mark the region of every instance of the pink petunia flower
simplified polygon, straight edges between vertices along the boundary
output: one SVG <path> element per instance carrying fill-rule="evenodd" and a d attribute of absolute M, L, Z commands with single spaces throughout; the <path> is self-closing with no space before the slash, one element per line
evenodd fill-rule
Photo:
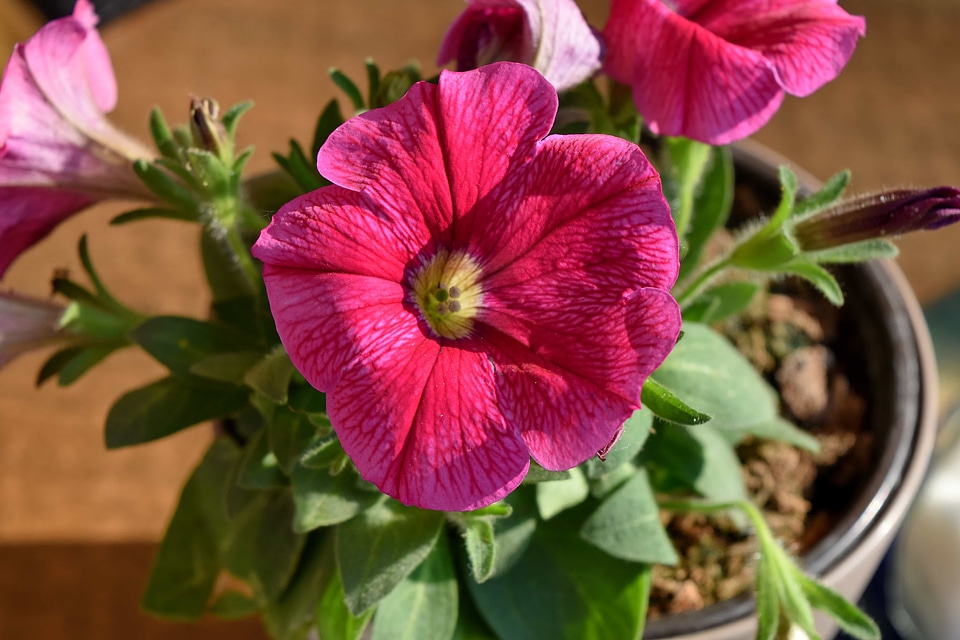
<path fill-rule="evenodd" d="M 277 328 L 293 362 L 310 383 L 327 394 L 327 410 L 341 443 L 365 478 L 404 503 L 432 509 L 470 510 L 500 499 L 522 482 L 531 457 L 548 469 L 568 469 L 584 461 L 613 440 L 625 419 L 639 406 L 642 383 L 672 349 L 680 328 L 679 308 L 668 292 L 679 270 L 676 231 L 656 173 L 637 146 L 612 136 L 547 136 L 559 105 L 555 89 L 538 73 L 525 65 L 502 62 L 464 73 L 442 72 L 438 85 L 418 83 L 397 103 L 362 114 L 335 130 L 319 153 L 318 170 L 334 183 L 286 204 L 254 245 L 254 254 L 265 263 L 264 277 Z"/>
<path fill-rule="evenodd" d="M 605 70 L 614 79 L 632 86 L 635 103 L 652 131 L 664 135 L 679 135 L 713 144 L 724 144 L 749 136 L 766 123 L 780 106 L 785 93 L 805 97 L 837 76 L 851 56 L 859 36 L 866 34 L 864 18 L 849 15 L 832 0 L 612 0 L 611 15 L 603 33 L 607 47 Z"/>
<path fill-rule="evenodd" d="M 60 338 L 60 320 L 66 308 L 57 304 L 34 298 L 7 292 L 0 292 L 0 368 L 5 365 L 14 358 L 28 351 L 51 344 Z"/>
<path fill-rule="evenodd" d="M 515 61 L 531 65 L 539 71 L 560 91 L 568 89 L 590 77 L 601 68 L 602 47 L 596 34 L 587 23 L 574 0 L 467 0 L 469 6 L 453 23 L 444 38 L 438 57 L 438 66 L 455 59 L 459 71 L 470 70 L 495 61 Z"/>
<path fill-rule="evenodd" d="M 132 160 L 153 155 L 150 151 L 114 128 L 103 116 L 114 108 L 117 98 L 116 81 L 106 49 L 95 28 L 98 19 L 89 0 L 78 0 L 72 16 L 50 22 L 24 44 L 17 44 L 5 70 L 0 87 L 0 276 L 20 253 L 43 238 L 64 219 L 95 202 L 108 197 L 151 197 L 132 169 Z"/>

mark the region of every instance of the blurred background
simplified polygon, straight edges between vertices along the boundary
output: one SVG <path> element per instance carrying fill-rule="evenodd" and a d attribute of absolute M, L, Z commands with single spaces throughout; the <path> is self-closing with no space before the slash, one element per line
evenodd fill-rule
<path fill-rule="evenodd" d="M 118 354 L 70 388 L 34 387 L 33 380 L 47 354 L 29 354 L 0 371 L 0 639 L 264 638 L 257 622 L 183 625 L 152 620 L 137 610 L 156 545 L 173 510 L 180 487 L 212 437 L 209 428 L 197 427 L 143 448 L 106 452 L 101 431 L 110 404 L 123 391 L 161 377 L 160 366 L 132 350 Z M 121 101 L 111 120 L 145 140 L 148 111 L 158 105 L 173 124 L 185 121 L 190 95 L 214 98 L 224 107 L 251 98 L 256 105 L 241 122 L 239 143 L 258 148 L 249 168 L 258 172 L 274 168 L 269 152 L 285 150 L 290 135 L 308 141 L 320 108 L 338 92 L 326 73 L 331 65 L 362 79 L 364 58 L 371 57 L 386 71 L 416 57 L 430 75 L 444 30 L 465 5 L 459 0 L 154 0 L 145 2 L 96 1 L 105 22 L 101 28 L 117 73 Z M 888 187 L 960 184 L 960 61 L 954 53 L 960 5 L 952 0 L 841 0 L 847 11 L 867 17 L 867 34 L 841 77 L 807 99 L 788 98 L 770 124 L 754 137 L 823 180 L 846 167 L 854 172 L 853 191 L 862 192 Z M 68 221 L 14 264 L 3 281 L 3 288 L 44 296 L 55 267 L 80 272 L 75 241 L 86 232 L 93 260 L 110 288 L 133 308 L 152 313 L 204 315 L 209 304 L 200 277 L 195 228 L 174 222 L 145 222 L 116 229 L 106 223 L 120 208 L 100 206 Z M 960 286 L 960 225 L 934 234 L 919 234 L 901 242 L 901 264 L 922 302 L 953 313 L 938 321 L 938 340 L 956 339 L 960 308 L 944 297 Z M 0 47 L 4 61 L 15 42 L 27 39 L 43 22 L 45 12 L 69 11 L 73 2 L 0 0 Z M 579 0 L 589 20 L 599 28 L 606 20 L 607 0 Z M 946 384 L 957 385 L 956 360 L 943 364 Z"/>

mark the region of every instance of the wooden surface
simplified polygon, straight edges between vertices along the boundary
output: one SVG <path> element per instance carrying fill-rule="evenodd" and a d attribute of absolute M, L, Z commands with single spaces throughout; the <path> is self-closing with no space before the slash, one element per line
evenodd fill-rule
<path fill-rule="evenodd" d="M 208 626 L 199 631 L 160 626 L 136 612 L 136 602 L 148 569 L 151 550 L 171 513 L 180 486 L 209 439 L 209 430 L 197 427 L 159 443 L 117 452 L 104 452 L 101 427 L 110 404 L 124 390 L 161 376 L 161 368 L 134 351 L 119 354 L 71 388 L 34 388 L 32 381 L 45 354 L 27 355 L 0 372 L 0 639 L 261 637 L 255 626 Z M 159 104 L 172 122 L 184 120 L 189 94 L 215 98 L 223 105 L 250 98 L 257 106 L 241 121 L 240 143 L 258 146 L 252 169 L 271 169 L 270 151 L 284 149 L 288 136 L 309 137 L 317 113 L 336 91 L 325 72 L 334 65 L 361 79 L 363 58 L 371 55 L 386 69 L 419 57 L 428 73 L 446 24 L 463 8 L 459 0 L 158 0 L 108 25 L 102 34 L 114 58 L 121 99 L 114 118 L 123 128 L 145 138 L 148 109 Z M 858 0 L 841 3 L 851 12 L 867 16 L 868 33 L 841 78 L 808 99 L 789 98 L 769 126 L 755 136 L 822 178 L 849 166 L 857 192 L 901 185 L 960 184 L 960 66 L 955 55 L 955 28 L 960 22 L 960 9 L 943 0 Z M 43 296 L 54 267 L 80 271 L 74 248 L 80 233 L 88 233 L 93 259 L 116 294 L 136 308 L 153 313 L 203 314 L 208 302 L 200 280 L 195 230 L 184 224 L 151 222 L 120 229 L 105 226 L 117 208 L 102 206 L 74 218 L 15 264 L 1 286 Z M 929 301 L 960 284 L 960 227 L 904 240 L 902 263 L 922 301 Z M 29 35 L 36 19 L 15 0 L 0 0 L 0 46 Z M 593 24 L 603 24 L 606 0 L 582 3 Z"/>

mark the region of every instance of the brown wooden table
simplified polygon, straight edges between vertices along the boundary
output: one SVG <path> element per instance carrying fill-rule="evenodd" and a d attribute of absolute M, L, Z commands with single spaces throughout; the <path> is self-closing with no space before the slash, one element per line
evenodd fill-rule
<path fill-rule="evenodd" d="M 111 403 L 123 390 L 161 376 L 160 367 L 134 351 L 117 355 L 71 388 L 33 388 L 32 381 L 44 355 L 27 355 L 0 372 L 0 639 L 261 638 L 256 624 L 185 628 L 152 621 L 135 609 L 154 547 L 173 508 L 179 488 L 210 437 L 207 428 L 191 429 L 160 443 L 109 453 L 102 448 L 102 422 Z M 161 0 L 109 24 L 102 34 L 112 53 L 121 91 L 115 121 L 145 139 L 147 111 L 158 104 L 172 122 L 184 121 L 190 94 L 215 98 L 223 105 L 252 98 L 257 104 L 241 123 L 240 143 L 258 146 L 252 169 L 271 169 L 270 151 L 283 149 L 290 134 L 307 139 L 319 110 L 337 91 L 325 72 L 334 65 L 361 79 L 366 55 L 390 69 L 418 57 L 428 72 L 446 25 L 463 8 L 459 0 Z M 844 7 L 867 17 L 868 33 L 841 78 L 806 100 L 789 98 L 769 126 L 756 136 L 823 179 L 846 166 L 854 171 L 854 188 L 859 191 L 904 185 L 960 184 L 960 65 L 952 53 L 960 9 L 945 0 L 850 0 Z M 195 230 L 185 224 L 148 222 L 118 229 L 105 225 L 117 208 L 99 207 L 69 221 L 12 267 L 2 287 L 44 295 L 53 267 L 80 271 L 75 250 L 78 235 L 88 233 L 93 258 L 108 283 L 123 300 L 146 312 L 203 315 L 208 301 L 200 282 Z M 925 302 L 960 285 L 959 228 L 904 240 L 901 264 Z M 27 36 L 37 23 L 18 0 L 0 0 L 0 46 Z M 582 3 L 593 24 L 603 24 L 606 0 Z"/>

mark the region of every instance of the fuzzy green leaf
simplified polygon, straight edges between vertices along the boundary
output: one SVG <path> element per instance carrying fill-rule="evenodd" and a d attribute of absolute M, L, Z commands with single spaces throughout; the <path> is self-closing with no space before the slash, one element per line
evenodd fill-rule
<path fill-rule="evenodd" d="M 178 505 L 158 551 L 142 602 L 143 608 L 156 616 L 183 620 L 199 620 L 204 613 L 220 570 L 219 549 L 228 529 L 228 522 L 223 502 L 223 495 L 230 478 L 230 472 L 238 460 L 239 451 L 229 438 L 221 437 L 214 442 L 190 477 L 181 494 Z"/>
<path fill-rule="evenodd" d="M 373 607 L 355 617 L 346 606 L 343 584 L 336 564 L 335 535 L 327 535 L 322 570 L 322 586 L 318 609 L 319 613 L 316 628 L 320 640 L 360 640 L 374 613 Z"/>
<path fill-rule="evenodd" d="M 824 208 L 831 205 L 840 198 L 848 185 L 851 177 L 850 170 L 844 170 L 832 176 L 822 188 L 817 192 L 797 202 L 793 210 L 793 217 L 801 217 Z"/>
<path fill-rule="evenodd" d="M 732 207 L 734 188 L 734 173 L 732 155 L 729 147 L 712 147 L 706 167 L 694 196 L 690 225 L 686 237 L 686 251 L 682 259 L 679 279 L 683 278 L 697 266 L 707 243 L 716 231 L 726 223 Z"/>
<path fill-rule="evenodd" d="M 189 189 L 153 164 L 142 158 L 134 162 L 134 170 L 147 187 L 155 194 L 175 208 L 188 212 L 197 210 L 198 203 L 196 197 Z"/>
<path fill-rule="evenodd" d="M 838 282 L 826 269 L 805 260 L 796 260 L 780 268 L 781 271 L 803 278 L 813 285 L 833 304 L 838 307 L 843 305 L 844 299 L 842 290 Z"/>
<path fill-rule="evenodd" d="M 758 625 L 756 640 L 774 640 L 778 629 L 780 606 L 778 597 L 777 582 L 769 559 L 761 554 L 756 566 L 756 602 Z"/>
<path fill-rule="evenodd" d="M 337 68 L 330 68 L 329 74 L 334 83 L 347 95 L 357 112 L 364 111 L 366 105 L 359 89 L 353 81 Z"/>
<path fill-rule="evenodd" d="M 353 518 L 376 502 L 379 494 L 359 488 L 360 477 L 350 466 L 335 475 L 328 469 L 311 469 L 298 465 L 292 471 L 291 481 L 296 509 L 293 525 L 294 531 L 303 532 L 344 522 Z"/>
<path fill-rule="evenodd" d="M 275 456 L 269 448 L 269 443 L 265 429 L 260 429 L 250 440 L 244 449 L 243 458 L 238 474 L 237 481 L 240 487 L 251 489 L 266 489 L 286 486 L 288 481 L 286 476 L 279 467 Z"/>
<path fill-rule="evenodd" d="M 613 471 L 633 459 L 636 454 L 640 451 L 650 434 L 653 418 L 653 414 L 646 406 L 634 412 L 625 422 L 623 431 L 614 446 L 607 452 L 604 461 L 597 457 L 592 458 L 586 462 L 584 466 L 588 478 L 598 478 Z"/>
<path fill-rule="evenodd" d="M 273 640 L 307 640 L 317 621 L 318 607 L 324 584 L 331 571 L 325 567 L 332 567 L 332 561 L 325 565 L 324 556 L 325 543 L 331 537 L 319 532 L 310 535 L 304 547 L 299 564 L 287 588 L 279 598 L 267 605 L 263 612 L 263 623 Z M 340 636 L 338 640 L 346 640 L 346 636 Z"/>
<path fill-rule="evenodd" d="M 874 239 L 822 250 L 803 253 L 803 258 L 808 261 L 819 264 L 836 264 L 857 263 L 877 259 L 892 259 L 897 257 L 899 253 L 897 246 L 888 240 L 880 239 Z"/>
<path fill-rule="evenodd" d="M 529 547 L 512 569 L 481 584 L 466 581 L 481 614 L 498 636 L 512 640 L 541 640 L 545 638 L 560 640 L 602 640 L 639 637 L 649 586 L 647 567 L 614 558 L 581 539 L 578 534 L 583 507 L 558 515 L 556 524 L 538 529 Z"/>
<path fill-rule="evenodd" d="M 154 207 L 149 207 L 132 210 L 116 216 L 110 220 L 109 224 L 116 226 L 138 221 L 153 219 L 164 219 L 193 222 L 197 221 L 198 217 L 195 211 Z"/>
<path fill-rule="evenodd" d="M 810 602 L 812 606 L 829 614 L 839 625 L 844 632 L 859 640 L 879 640 L 881 636 L 880 631 L 874 621 L 853 604 L 849 602 L 840 594 L 826 586 L 806 576 L 799 577 L 800 585 Z"/>
<path fill-rule="evenodd" d="M 185 317 L 169 316 L 156 316 L 145 321 L 130 333 L 131 338 L 149 354 L 175 374 L 182 375 L 190 374 L 193 365 L 216 354 L 243 351 L 249 349 L 249 341 L 246 336 L 218 323 L 207 322 Z"/>
<path fill-rule="evenodd" d="M 343 582 L 347 606 L 354 615 L 358 615 L 378 602 L 389 593 L 423 561 L 433 548 L 443 527 L 444 517 L 442 512 L 422 510 L 402 505 L 394 500 L 384 499 L 358 516 L 338 526 L 336 532 L 336 547 L 338 564 Z"/>
<path fill-rule="evenodd" d="M 641 470 L 602 502 L 580 529 L 580 536 L 586 541 L 614 557 L 633 562 L 670 565 L 677 564 L 678 557 L 661 522 L 659 509 L 646 473 Z"/>
<path fill-rule="evenodd" d="M 589 496 L 589 488 L 585 476 L 578 466 L 569 470 L 569 478 L 554 482 L 544 482 L 536 485 L 536 496 L 537 504 L 540 515 L 543 520 L 549 520 L 559 513 L 583 502 Z"/>
<path fill-rule="evenodd" d="M 247 403 L 248 392 L 242 388 L 192 377 L 170 376 L 129 392 L 120 397 L 108 412 L 105 432 L 106 446 L 111 449 L 143 443 L 163 437 L 204 421 L 229 415 L 243 408 Z"/>
<path fill-rule="evenodd" d="M 642 403 L 657 417 L 677 424 L 691 426 L 705 423 L 711 420 L 711 416 L 693 409 L 671 391 L 652 378 L 648 378 L 643 385 L 641 399 Z"/>
<path fill-rule="evenodd" d="M 446 537 L 440 536 L 433 549 L 416 569 L 393 589 L 378 605 L 374 618 L 372 640 L 452 640 L 455 631 L 458 614 L 458 582 Z"/>

